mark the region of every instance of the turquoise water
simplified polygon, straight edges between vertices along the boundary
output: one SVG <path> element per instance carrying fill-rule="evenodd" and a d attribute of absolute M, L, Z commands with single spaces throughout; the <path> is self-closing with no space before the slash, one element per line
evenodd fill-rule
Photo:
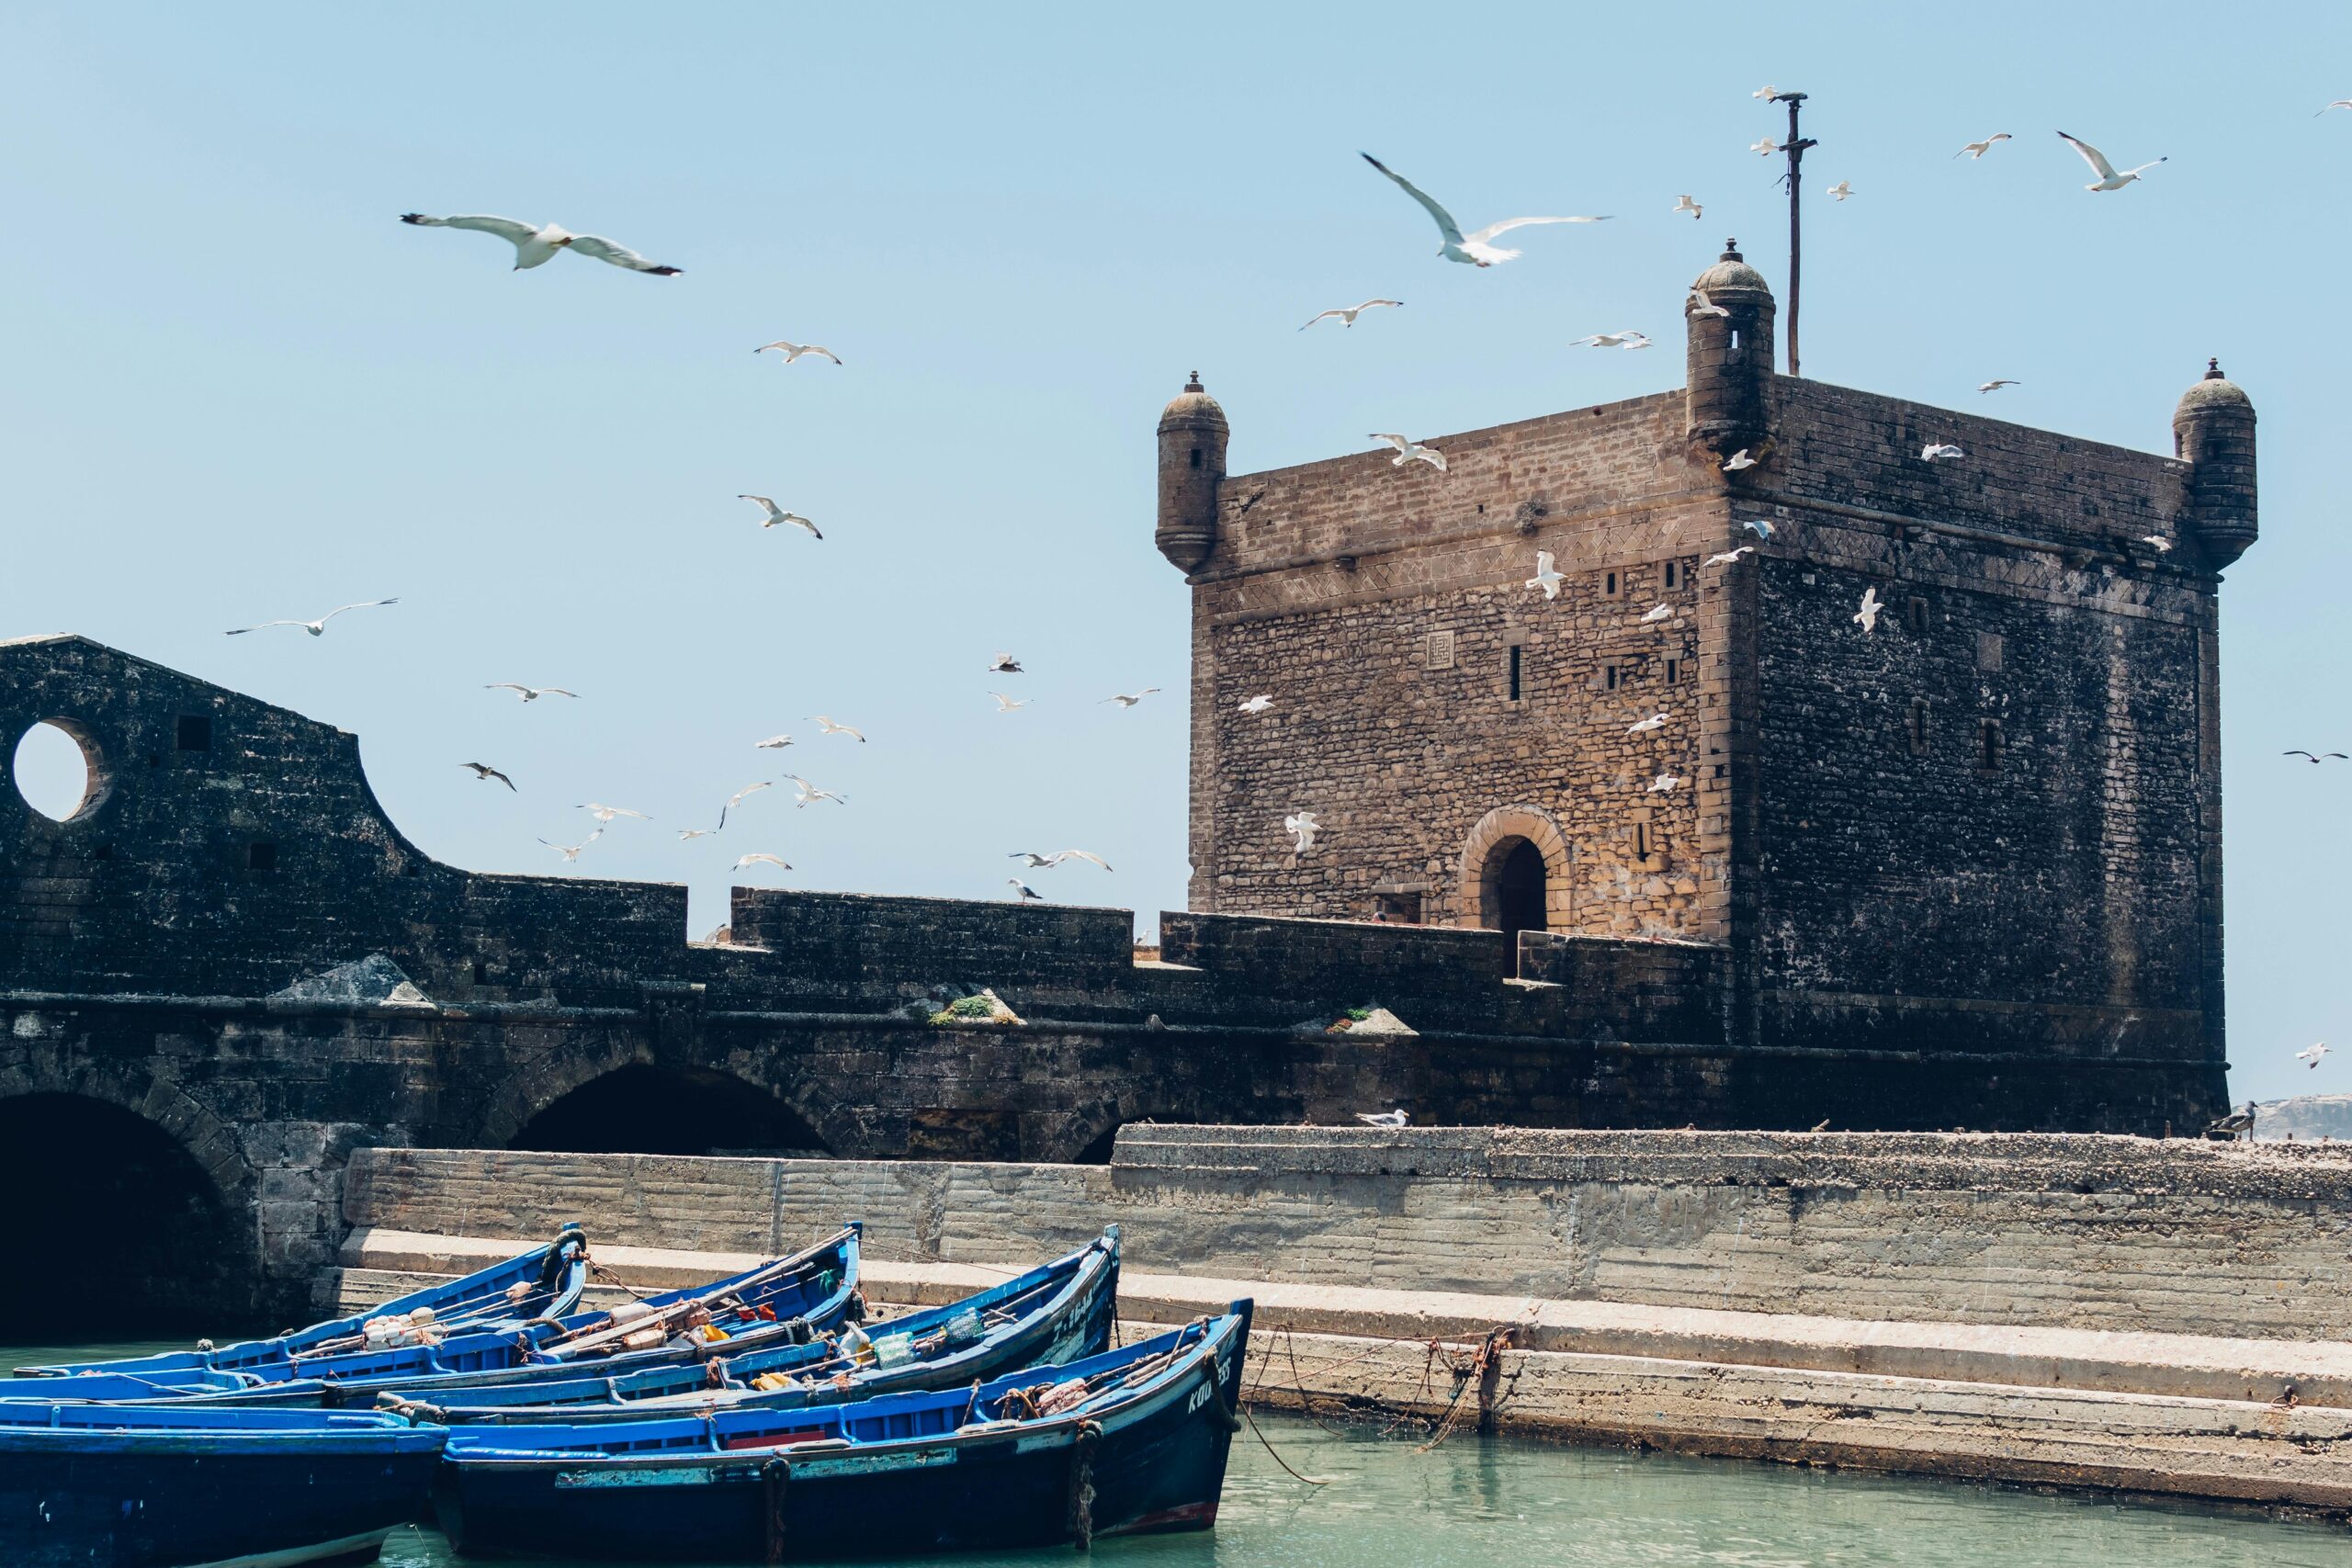
<path fill-rule="evenodd" d="M 1917 1564 L 1921 1568 L 2344 1568 L 2352 1562 L 2352 1529 L 2312 1520 L 1967 1483 L 1569 1447 L 1460 1434 L 1425 1453 L 1414 1438 L 1368 1429 L 1329 1432 L 1301 1418 L 1260 1415 L 1258 1423 L 1292 1467 L 1330 1483 L 1310 1487 L 1288 1477 L 1246 1427 L 1237 1438 L 1220 1520 L 1214 1533 L 1100 1542 L 1091 1559 L 1097 1568 L 1479 1568 L 1488 1565 L 1718 1565 L 1722 1568 L 1813 1568 L 1816 1565 Z M 435 1532 L 417 1529 L 394 1535 L 383 1561 L 399 1568 L 446 1568 L 461 1561 Z M 1073 1551 L 937 1559 L 976 1568 L 1039 1568 L 1073 1562 Z M 69 1351 L 0 1348 L 0 1366 L 65 1358 Z M 159 1348 L 125 1346 L 74 1350 L 77 1358 Z"/>

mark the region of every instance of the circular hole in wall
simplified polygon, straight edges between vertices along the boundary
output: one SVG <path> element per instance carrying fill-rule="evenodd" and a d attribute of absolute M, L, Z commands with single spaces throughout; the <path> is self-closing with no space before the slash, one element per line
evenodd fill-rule
<path fill-rule="evenodd" d="M 95 747 L 66 720 L 44 720 L 27 729 L 15 749 L 9 774 L 19 795 L 33 810 L 54 821 L 64 822 L 94 802 L 103 777 Z"/>

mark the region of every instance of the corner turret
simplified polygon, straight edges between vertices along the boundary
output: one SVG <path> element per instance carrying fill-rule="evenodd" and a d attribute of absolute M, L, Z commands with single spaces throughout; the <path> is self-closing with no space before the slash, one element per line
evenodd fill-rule
<path fill-rule="evenodd" d="M 2246 393 L 2224 378 L 2216 360 L 2211 360 L 2205 376 L 2181 396 L 2173 416 L 2177 457 L 2191 464 L 2188 524 L 2215 568 L 2229 566 L 2257 539 L 2256 414 Z"/>
<path fill-rule="evenodd" d="M 1182 392 L 1167 405 L 1158 424 L 1159 455 L 1158 505 L 1155 542 L 1162 554 L 1181 570 L 1190 573 L 1211 555 L 1216 541 L 1220 490 L 1226 468 L 1229 426 L 1220 405 L 1207 395 L 1195 370 Z"/>
<path fill-rule="evenodd" d="M 1773 367 L 1774 298 L 1763 276 L 1746 264 L 1733 240 L 1717 263 L 1702 273 L 1691 286 L 1692 297 L 1686 307 L 1688 435 L 1692 444 L 1722 457 L 1762 444 L 1769 433 L 1769 389 Z"/>

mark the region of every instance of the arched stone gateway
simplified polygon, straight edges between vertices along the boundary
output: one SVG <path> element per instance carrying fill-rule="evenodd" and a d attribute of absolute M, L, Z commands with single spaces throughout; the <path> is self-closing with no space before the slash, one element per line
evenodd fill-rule
<path fill-rule="evenodd" d="M 518 1149 L 589 1153 L 822 1156 L 832 1153 L 820 1133 L 786 1101 L 759 1086 L 722 1072 L 631 1063 L 585 1081 L 546 1105 L 513 1134 L 509 1146 Z"/>
<path fill-rule="evenodd" d="M 1490 810 L 1471 830 L 1463 852 L 1456 923 L 1466 927 L 1501 930 L 1510 938 L 1521 929 L 1567 930 L 1571 914 L 1570 849 L 1556 823 L 1539 807 L 1521 803 Z"/>

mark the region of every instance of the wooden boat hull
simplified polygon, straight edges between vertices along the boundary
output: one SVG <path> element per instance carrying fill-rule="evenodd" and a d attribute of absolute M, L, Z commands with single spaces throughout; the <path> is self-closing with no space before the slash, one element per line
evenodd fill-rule
<path fill-rule="evenodd" d="M 692 1453 L 451 1451 L 435 1475 L 435 1507 L 441 1528 L 464 1554 L 648 1561 L 786 1561 L 1045 1547 L 1113 1534 L 1204 1529 L 1214 1526 L 1237 1415 L 1250 1303 L 1236 1303 L 1231 1314 L 1201 1328 L 1196 1343 L 1168 1374 L 1091 1415 L 1010 1422 L 852 1445 Z M 628 1427 L 594 1428 L 617 1445 Z M 886 1415 L 893 1400 L 866 1402 Z M 1084 1364 L 1037 1374 L 1076 1373 Z"/>
<path fill-rule="evenodd" d="M 189 1425 L 112 1432 L 84 1426 L 44 1429 L 16 1415 L 0 1424 L 0 1562 L 16 1568 L 170 1568 L 371 1562 L 390 1530 L 424 1517 L 443 1434 L 356 1414 L 331 1419 L 368 1425 L 326 1427 L 327 1416 L 313 1416 L 314 1429 L 205 1429 Z M 88 1416 L 105 1407 L 65 1407 Z"/>

